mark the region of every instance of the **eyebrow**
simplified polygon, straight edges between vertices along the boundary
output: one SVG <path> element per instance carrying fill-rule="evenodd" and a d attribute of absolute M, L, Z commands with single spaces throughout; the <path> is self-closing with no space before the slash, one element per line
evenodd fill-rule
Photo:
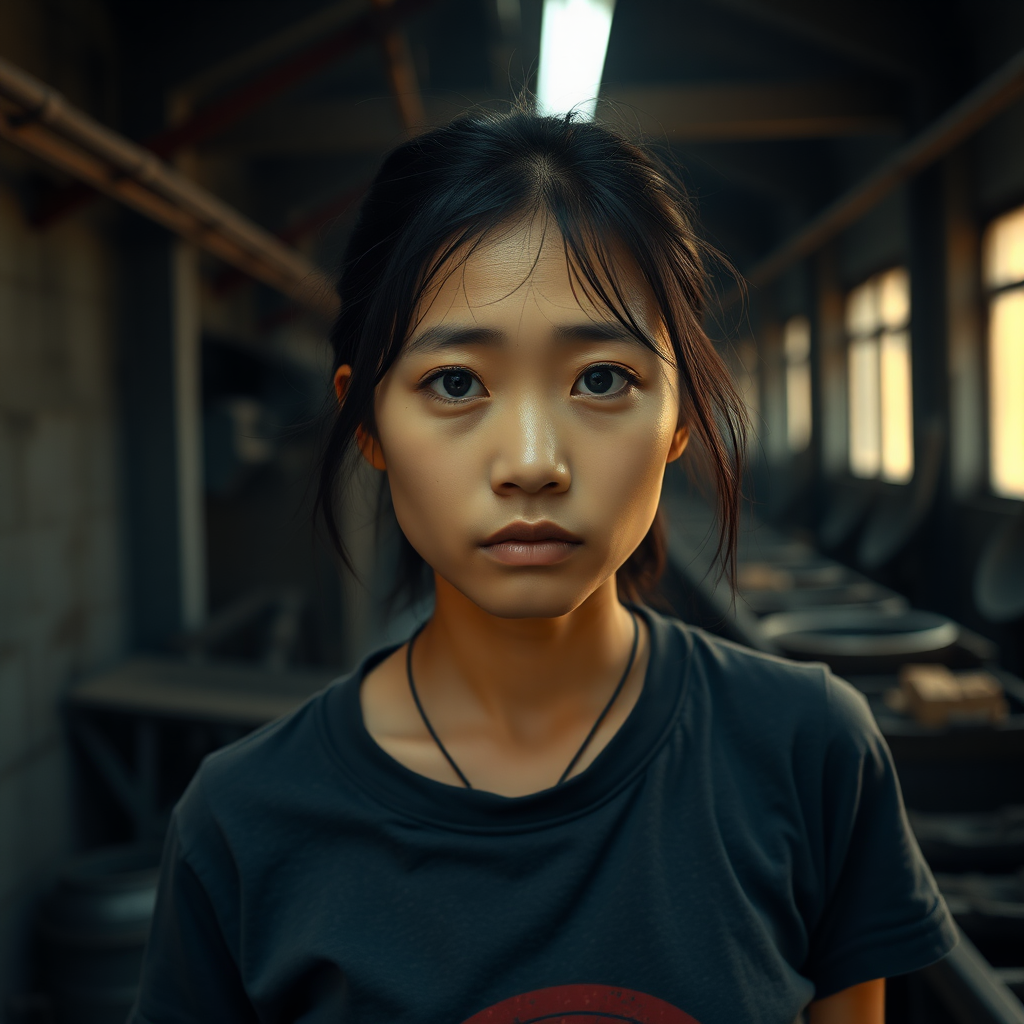
<path fill-rule="evenodd" d="M 470 345 L 497 345 L 505 341 L 507 336 L 500 330 L 483 327 L 464 327 L 440 324 L 423 330 L 409 341 L 406 348 L 406 353 L 432 352 Z M 648 347 L 646 342 L 624 326 L 616 322 L 588 322 L 583 323 L 556 325 L 553 332 L 557 339 L 572 342 L 605 341 L 623 341 Z"/>
<path fill-rule="evenodd" d="M 588 322 L 584 323 L 557 326 L 554 333 L 560 340 L 575 341 L 623 341 L 646 346 L 645 342 L 633 331 L 617 322 L 605 321 Z"/>
<path fill-rule="evenodd" d="M 460 327 L 453 325 L 440 324 L 423 330 L 407 343 L 406 353 L 423 352 L 430 352 L 469 345 L 497 344 L 504 340 L 505 336 L 503 332 L 493 329 L 481 327 Z"/>

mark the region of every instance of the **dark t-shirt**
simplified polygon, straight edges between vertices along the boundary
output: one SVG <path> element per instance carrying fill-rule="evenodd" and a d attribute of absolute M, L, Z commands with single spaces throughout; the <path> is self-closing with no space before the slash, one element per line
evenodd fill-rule
<path fill-rule="evenodd" d="M 941 958 L 956 942 L 952 923 L 909 831 L 890 757 L 862 696 L 823 668 L 759 654 L 644 610 L 652 632 L 651 658 L 643 690 L 629 718 L 589 768 L 560 787 L 516 799 L 453 787 L 416 775 L 388 757 L 366 732 L 360 712 L 359 682 L 384 651 L 289 715 L 208 758 L 174 813 L 134 1024 L 239 1021 L 386 1024 L 511 1024 L 515 1021 L 629 1021 L 664 1024 L 791 1024 L 808 1002 L 870 979 L 907 972 Z"/>

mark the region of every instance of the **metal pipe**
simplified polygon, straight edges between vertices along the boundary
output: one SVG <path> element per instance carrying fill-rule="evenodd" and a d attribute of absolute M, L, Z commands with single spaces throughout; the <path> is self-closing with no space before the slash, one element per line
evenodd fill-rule
<path fill-rule="evenodd" d="M 145 147 L 166 159 L 189 147 L 210 139 L 354 50 L 393 30 L 401 22 L 418 14 L 437 0 L 395 0 L 385 11 L 373 6 L 332 32 L 319 36 L 260 75 L 198 109 L 192 116 L 146 140 Z M 46 198 L 37 219 L 37 224 L 49 225 L 90 200 L 90 193 L 78 184 L 54 191 Z"/>
<path fill-rule="evenodd" d="M 152 152 L 127 140 L 71 105 L 62 95 L 9 62 L 0 58 L 0 96 L 16 109 L 0 111 L 0 136 L 156 221 L 241 270 L 324 315 L 332 316 L 337 307 L 329 280 L 305 257 L 157 158 Z"/>
<path fill-rule="evenodd" d="M 188 120 L 159 134 L 147 142 L 147 147 L 164 156 L 170 156 L 184 148 L 204 141 L 341 58 L 359 46 L 369 43 L 391 30 L 393 26 L 425 9 L 434 0 L 396 0 L 384 10 L 373 7 L 332 34 L 299 51 L 265 74 L 229 93 L 221 99 L 201 108 Z"/>
<path fill-rule="evenodd" d="M 425 126 L 425 110 L 407 37 L 396 27 L 392 27 L 381 33 L 380 42 L 391 89 L 405 130 L 410 133 L 422 130 Z M 394 0 L 372 0 L 374 8 L 378 11 L 385 12 L 393 9 Z"/>
<path fill-rule="evenodd" d="M 240 81 L 253 78 L 286 59 L 298 50 L 304 50 L 328 37 L 367 11 L 370 0 L 335 0 L 308 16 L 274 32 L 242 50 L 236 52 L 173 86 L 171 93 L 186 100 L 191 111 L 198 109 L 211 98 L 236 88 Z"/>
<path fill-rule="evenodd" d="M 769 255 L 757 263 L 745 277 L 754 286 L 764 286 L 801 259 L 820 249 L 824 244 L 850 226 L 897 187 L 948 153 L 982 127 L 1024 93 L 1024 51 L 1021 51 L 996 72 L 972 90 L 930 126 L 903 146 L 877 169 L 834 201 Z"/>

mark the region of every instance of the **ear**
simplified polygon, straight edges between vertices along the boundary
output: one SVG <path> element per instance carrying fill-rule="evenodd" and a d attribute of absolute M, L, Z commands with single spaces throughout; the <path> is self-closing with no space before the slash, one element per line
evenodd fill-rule
<path fill-rule="evenodd" d="M 333 382 L 339 407 L 344 399 L 352 373 L 351 365 L 345 364 L 338 367 L 334 375 Z"/>
<path fill-rule="evenodd" d="M 356 442 L 366 462 L 377 470 L 386 471 L 386 466 L 381 448 L 378 441 L 361 425 L 356 430 Z M 334 375 L 333 382 L 339 406 L 343 402 L 348 388 L 352 373 L 352 367 L 346 364 L 338 367 Z"/>
<path fill-rule="evenodd" d="M 378 441 L 360 425 L 356 431 L 356 442 L 364 458 L 370 466 L 381 471 L 386 471 L 386 465 L 383 452 Z"/>
<path fill-rule="evenodd" d="M 688 443 L 690 434 L 688 426 L 684 425 L 680 425 L 673 436 L 667 456 L 666 461 L 668 463 L 675 461 L 682 455 Z"/>

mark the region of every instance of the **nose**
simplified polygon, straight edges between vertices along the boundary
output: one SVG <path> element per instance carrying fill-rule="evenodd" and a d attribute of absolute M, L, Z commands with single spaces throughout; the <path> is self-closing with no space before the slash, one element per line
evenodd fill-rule
<path fill-rule="evenodd" d="M 495 493 L 506 495 L 517 491 L 531 494 L 564 492 L 569 488 L 571 477 L 567 460 L 561 449 L 557 424 L 542 402 L 524 400 L 510 405 L 507 416 L 502 418 L 495 424 L 498 438 L 497 451 L 491 467 L 491 486 Z"/>

